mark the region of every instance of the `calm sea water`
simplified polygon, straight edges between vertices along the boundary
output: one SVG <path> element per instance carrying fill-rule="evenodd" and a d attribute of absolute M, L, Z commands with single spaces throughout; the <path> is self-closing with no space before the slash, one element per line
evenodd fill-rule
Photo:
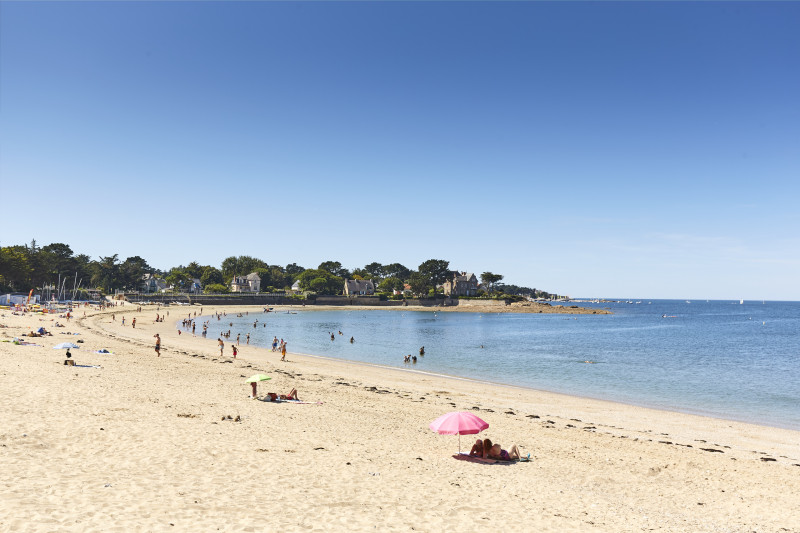
<path fill-rule="evenodd" d="M 214 340 L 222 330 L 232 329 L 232 340 L 241 332 L 242 344 L 247 333 L 251 334 L 251 344 L 269 346 L 273 335 L 287 340 L 289 351 L 401 367 L 639 405 L 800 430 L 800 302 L 756 302 L 643 300 L 641 304 L 580 304 L 588 307 L 609 308 L 614 315 L 573 315 L 444 313 L 429 311 L 329 311 L 296 308 L 296 313 L 253 313 L 241 318 L 229 315 L 220 321 L 212 318 L 208 336 Z M 403 354 L 417 354 L 422 345 L 427 353 L 414 365 L 403 364 Z"/>

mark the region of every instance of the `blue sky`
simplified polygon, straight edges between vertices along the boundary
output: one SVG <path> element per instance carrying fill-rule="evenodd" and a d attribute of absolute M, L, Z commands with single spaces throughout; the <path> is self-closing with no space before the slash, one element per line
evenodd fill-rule
<path fill-rule="evenodd" d="M 296 262 L 309 268 L 334 259 L 353 269 L 369 262 L 400 262 L 412 268 L 428 258 L 447 259 L 454 269 L 503 273 L 506 282 L 577 296 L 663 298 L 800 299 L 800 31 L 800 3 L 694 2 L 367 3 L 1 2 L 0 7 L 0 192 L 6 207 L 0 231 L 0 244 L 66 242 L 79 254 L 141 256 L 161 269 L 195 261 L 216 266 L 228 255 L 253 255 L 275 265 Z"/>

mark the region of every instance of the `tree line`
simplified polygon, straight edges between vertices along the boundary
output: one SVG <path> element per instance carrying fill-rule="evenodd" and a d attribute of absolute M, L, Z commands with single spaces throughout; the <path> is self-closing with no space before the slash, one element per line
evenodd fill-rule
<path fill-rule="evenodd" d="M 390 293 L 403 290 L 408 286 L 414 295 L 436 296 L 438 286 L 451 279 L 452 275 L 448 260 L 430 259 L 423 262 L 415 270 L 398 263 L 384 265 L 376 261 L 350 271 L 338 261 L 324 261 L 315 268 L 306 268 L 294 263 L 284 265 L 271 265 L 261 259 L 245 255 L 228 257 L 218 266 L 202 265 L 195 261 L 164 271 L 150 266 L 144 258 L 135 256 L 121 260 L 117 254 L 92 260 L 88 255 L 74 253 L 69 245 L 57 242 L 40 247 L 34 240 L 29 244 L 0 247 L 0 292 L 25 292 L 50 288 L 57 291 L 59 282 L 71 292 L 74 286 L 97 288 L 107 295 L 115 291 L 138 292 L 142 290 L 145 275 L 161 278 L 178 292 L 186 291 L 197 279 L 206 293 L 229 293 L 232 278 L 256 272 L 261 279 L 261 292 L 279 292 L 287 290 L 298 280 L 301 289 L 325 295 L 334 295 L 342 292 L 345 279 L 362 279 L 373 280 L 379 292 Z M 503 275 L 485 271 L 480 276 L 484 293 L 491 296 L 508 295 L 551 298 L 556 296 L 536 289 L 502 284 Z"/>

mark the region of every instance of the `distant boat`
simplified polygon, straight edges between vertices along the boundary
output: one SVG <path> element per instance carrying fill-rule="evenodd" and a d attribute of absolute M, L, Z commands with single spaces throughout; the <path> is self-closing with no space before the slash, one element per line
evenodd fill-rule
<path fill-rule="evenodd" d="M 687 304 L 691 304 L 691 301 L 687 300 L 686 301 Z"/>
<path fill-rule="evenodd" d="M 742 299 L 740 299 L 740 305 L 743 304 L 744 300 Z"/>

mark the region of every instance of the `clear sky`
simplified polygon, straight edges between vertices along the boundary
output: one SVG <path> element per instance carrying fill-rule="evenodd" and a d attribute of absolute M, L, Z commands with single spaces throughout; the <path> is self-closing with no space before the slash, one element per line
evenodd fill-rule
<path fill-rule="evenodd" d="M 308 268 L 332 259 L 352 269 L 373 261 L 415 267 L 428 258 L 447 259 L 454 269 L 504 274 L 506 282 L 574 296 L 649 298 L 800 299 L 800 2 L 391 3 L 0 2 L 0 245 L 63 242 L 89 256 L 141 256 L 162 270 L 193 261 L 217 266 L 230 255 L 252 255 L 275 265 L 296 262 Z"/>

